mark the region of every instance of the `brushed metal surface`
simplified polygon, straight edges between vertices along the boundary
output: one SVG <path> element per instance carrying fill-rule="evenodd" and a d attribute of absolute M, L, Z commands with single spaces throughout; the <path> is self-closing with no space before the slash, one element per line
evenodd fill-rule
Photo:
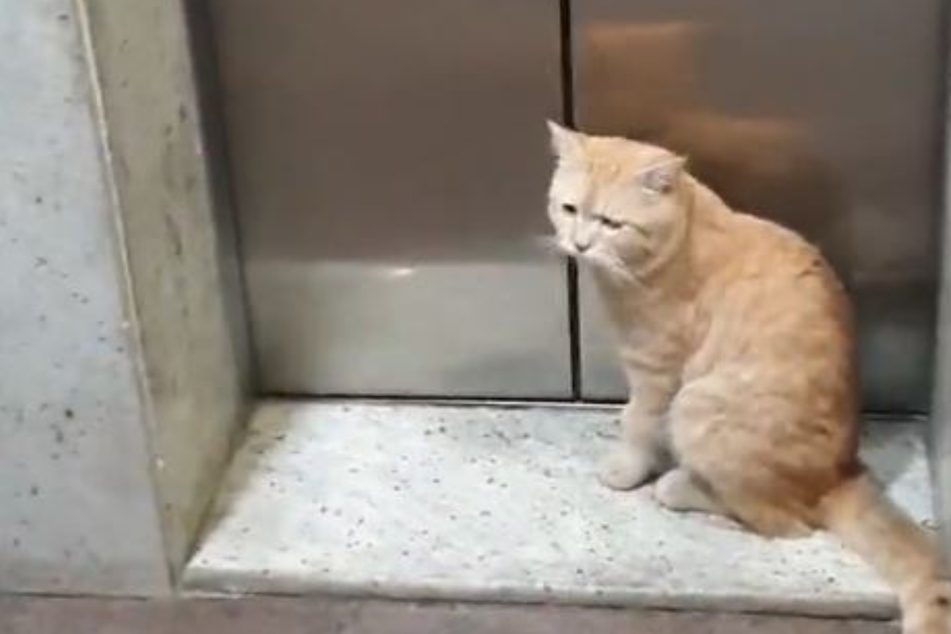
<path fill-rule="evenodd" d="M 944 212 L 945 216 L 941 236 L 943 252 L 940 267 L 938 298 L 939 302 L 936 338 L 936 373 L 933 387 L 930 443 L 930 459 L 936 514 L 942 533 L 942 543 L 946 553 L 951 553 L 951 248 L 951 223 L 947 222 L 948 204 L 951 199 L 951 163 L 948 150 L 951 145 L 951 104 L 946 101 L 944 115 L 945 163 L 943 173 Z M 946 68 L 951 68 L 951 41 L 945 41 Z"/>
<path fill-rule="evenodd" d="M 942 139 L 942 20 L 940 0 L 858 0 L 783 2 L 776 0 L 575 0 L 573 6 L 575 61 L 575 105 L 580 129 L 596 133 L 623 134 L 665 144 L 687 154 L 694 171 L 734 205 L 794 227 L 821 247 L 850 287 L 858 308 L 861 361 L 867 410 L 919 411 L 928 409 L 934 339 L 940 177 L 939 152 Z M 611 335 L 599 312 L 594 289 L 582 276 L 580 293 L 583 394 L 590 399 L 622 399 L 626 390 L 612 353 Z"/>
<path fill-rule="evenodd" d="M 530 397 L 567 398 L 571 391 L 566 273 L 562 259 L 545 254 L 537 238 L 549 230 L 542 210 L 550 162 L 543 117 L 560 115 L 560 53 L 558 1 L 407 0 L 403 2 L 280 0 L 211 0 L 241 233 L 252 324 L 264 390 L 285 393 Z"/>

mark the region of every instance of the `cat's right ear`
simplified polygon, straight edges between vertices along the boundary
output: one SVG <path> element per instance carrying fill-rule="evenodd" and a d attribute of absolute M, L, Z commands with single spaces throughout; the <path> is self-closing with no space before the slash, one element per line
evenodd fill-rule
<path fill-rule="evenodd" d="M 582 152 L 582 145 L 581 138 L 579 134 L 550 120 L 546 121 L 551 137 L 551 147 L 556 157 L 563 160 L 567 160 L 580 157 Z"/>

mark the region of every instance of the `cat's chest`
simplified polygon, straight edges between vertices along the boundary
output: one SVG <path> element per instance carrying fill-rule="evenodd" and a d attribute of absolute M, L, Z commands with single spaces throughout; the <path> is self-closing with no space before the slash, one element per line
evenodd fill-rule
<path fill-rule="evenodd" d="M 601 298 L 623 346 L 640 348 L 658 345 L 667 346 L 681 341 L 688 331 L 691 311 L 689 304 L 659 289 L 639 289 L 635 292 L 629 289 L 625 292 L 602 287 Z"/>
<path fill-rule="evenodd" d="M 657 347 L 681 347 L 686 341 L 685 336 L 690 329 L 688 323 L 689 319 L 684 308 L 679 306 L 650 305 L 628 306 L 617 323 L 622 344 L 626 346 L 643 349 Z"/>
<path fill-rule="evenodd" d="M 629 343 L 645 343 L 663 334 L 667 329 L 664 320 L 652 314 L 636 313 L 632 311 L 628 311 L 618 325 L 622 338 Z"/>

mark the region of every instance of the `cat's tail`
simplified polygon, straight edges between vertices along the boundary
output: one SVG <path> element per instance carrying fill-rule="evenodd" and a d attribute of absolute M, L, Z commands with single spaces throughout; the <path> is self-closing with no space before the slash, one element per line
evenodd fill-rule
<path fill-rule="evenodd" d="M 845 481 L 822 499 L 819 506 L 822 524 L 871 565 L 896 592 L 902 612 L 902 634 L 951 634 L 951 585 L 940 550 L 920 527 L 891 502 L 868 474 L 863 473 Z"/>

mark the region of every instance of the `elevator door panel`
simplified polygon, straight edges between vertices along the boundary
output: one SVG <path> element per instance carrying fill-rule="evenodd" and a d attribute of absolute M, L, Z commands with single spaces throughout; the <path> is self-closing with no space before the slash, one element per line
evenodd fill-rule
<path fill-rule="evenodd" d="M 941 8 L 939 0 L 803 0 L 799 2 L 764 0 L 575 0 L 573 5 L 575 65 L 575 105 L 580 128 L 591 132 L 627 135 L 664 144 L 687 155 L 693 171 L 734 205 L 795 228 L 821 247 L 849 287 L 858 312 L 860 360 L 867 410 L 927 410 L 931 378 L 940 181 L 938 165 L 941 139 Z M 614 357 L 612 336 L 601 313 L 593 284 L 582 274 L 580 291 L 583 394 L 592 399 L 622 398 L 627 391 Z"/>
<path fill-rule="evenodd" d="M 565 262 L 545 252 L 538 237 L 548 231 L 543 211 L 549 159 L 544 118 L 560 115 L 559 3 L 494 0 L 408 0 L 392 3 L 363 0 L 212 0 L 212 11 L 254 337 L 264 390 L 284 393 L 522 397 L 565 398 L 572 392 Z"/>

